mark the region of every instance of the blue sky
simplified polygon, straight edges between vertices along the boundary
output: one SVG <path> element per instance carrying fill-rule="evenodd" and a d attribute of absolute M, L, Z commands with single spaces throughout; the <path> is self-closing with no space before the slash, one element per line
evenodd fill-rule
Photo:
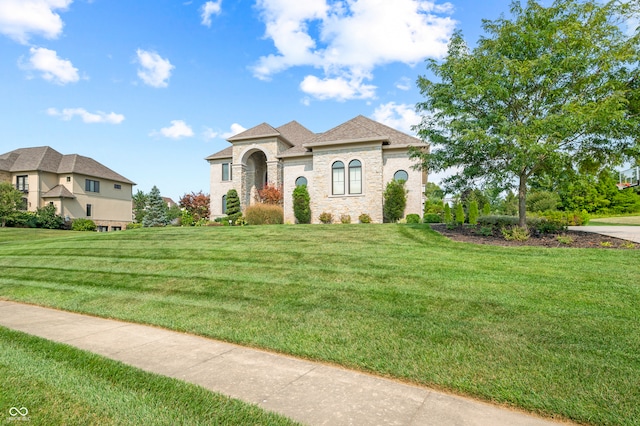
<path fill-rule="evenodd" d="M 177 201 L 185 192 L 209 191 L 209 169 L 205 157 L 228 146 L 227 137 L 264 122 L 277 127 L 294 119 L 314 132 L 323 132 L 360 114 L 409 133 L 419 119 L 413 106 L 422 99 L 414 81 L 425 72 L 424 59 L 442 57 L 452 32 L 459 28 L 472 46 L 481 34 L 481 19 L 497 19 L 502 12 L 508 15 L 509 1 L 454 0 L 449 2 L 414 0 L 190 0 L 0 0 L 0 153 L 23 147 L 48 145 L 62 153 L 87 155 L 137 183 L 135 190 L 149 191 L 153 185 Z"/>

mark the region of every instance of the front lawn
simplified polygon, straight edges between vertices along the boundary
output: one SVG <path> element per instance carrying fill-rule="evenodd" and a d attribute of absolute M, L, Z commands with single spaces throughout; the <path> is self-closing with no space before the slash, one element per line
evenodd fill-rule
<path fill-rule="evenodd" d="M 518 407 L 551 416 L 557 415 L 592 424 L 634 424 L 640 416 L 640 279 L 638 251 L 580 249 L 509 248 L 452 243 L 423 225 L 299 225 L 287 226 L 142 229 L 112 233 L 64 233 L 62 238 L 11 240 L 0 245 L 0 297 L 165 327 L 337 364 Z"/>

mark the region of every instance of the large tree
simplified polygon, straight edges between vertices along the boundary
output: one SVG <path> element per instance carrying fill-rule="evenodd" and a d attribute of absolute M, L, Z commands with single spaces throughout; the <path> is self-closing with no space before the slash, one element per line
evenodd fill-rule
<path fill-rule="evenodd" d="M 7 221 L 13 219 L 19 212 L 22 202 L 23 194 L 17 190 L 11 183 L 0 182 L 0 227 L 4 227 Z"/>
<path fill-rule="evenodd" d="M 167 215 L 168 211 L 168 206 L 162 198 L 161 194 L 158 188 L 154 185 L 147 197 L 147 206 L 146 213 L 143 218 L 142 221 L 144 227 L 150 227 L 165 226 L 170 222 Z"/>
<path fill-rule="evenodd" d="M 517 188 L 520 226 L 526 227 L 526 195 L 528 179 L 540 173 L 553 173 L 564 167 L 596 168 L 606 164 L 616 164 L 629 157 L 636 156 L 639 150 L 640 118 L 634 103 L 637 98 L 637 69 L 640 56 L 640 30 L 630 35 L 625 23 L 629 16 L 640 11 L 640 2 L 556 0 L 549 8 L 531 0 L 525 6 L 516 1 L 511 4 L 512 19 L 483 20 L 484 35 L 474 48 L 470 50 L 459 31 L 452 38 L 444 61 L 428 60 L 428 68 L 436 78 L 419 77 L 418 85 L 426 100 L 416 106 L 423 114 L 422 123 L 416 126 L 420 136 L 431 145 L 430 150 L 415 150 L 413 156 L 421 158 L 423 167 L 434 172 L 456 167 L 457 173 L 444 180 L 443 185 L 450 192 L 484 182 L 504 189 Z"/>

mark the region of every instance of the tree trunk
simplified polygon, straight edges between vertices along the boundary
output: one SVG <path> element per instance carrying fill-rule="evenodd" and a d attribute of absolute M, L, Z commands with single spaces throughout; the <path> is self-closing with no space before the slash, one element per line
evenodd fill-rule
<path fill-rule="evenodd" d="M 519 201 L 518 205 L 519 219 L 519 226 L 526 229 L 527 228 L 526 217 L 526 199 L 527 189 L 526 185 L 527 181 L 527 176 L 523 174 L 520 176 L 519 183 L 518 199 Z"/>

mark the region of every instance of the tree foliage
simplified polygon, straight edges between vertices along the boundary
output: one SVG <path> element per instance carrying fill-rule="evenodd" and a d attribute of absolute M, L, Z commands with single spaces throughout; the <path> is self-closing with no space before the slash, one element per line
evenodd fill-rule
<path fill-rule="evenodd" d="M 210 196 L 200 191 L 198 193 L 192 192 L 188 194 L 184 194 L 179 201 L 179 205 L 188 212 L 189 212 L 193 220 L 197 222 L 202 219 L 208 219 L 210 216 Z"/>
<path fill-rule="evenodd" d="M 257 191 L 256 198 L 259 203 L 275 205 L 282 205 L 283 199 L 282 188 L 277 186 L 270 183 L 268 183 L 263 186 L 263 188 Z"/>
<path fill-rule="evenodd" d="M 168 207 L 162 198 L 159 189 L 154 185 L 147 197 L 147 203 L 146 214 L 145 214 L 142 222 L 144 227 L 150 227 L 165 226 L 170 222 L 167 215 Z"/>
<path fill-rule="evenodd" d="M 19 212 L 22 201 L 22 193 L 14 188 L 14 186 L 10 183 L 0 182 L 0 226 L 4 227 L 7 221 L 14 219 Z"/>
<path fill-rule="evenodd" d="M 298 185 L 294 190 L 292 195 L 293 199 L 293 205 L 294 215 L 298 224 L 307 224 L 311 223 L 311 219 L 312 215 L 310 208 L 310 198 L 307 187 L 306 185 Z"/>
<path fill-rule="evenodd" d="M 405 186 L 404 185 L 404 181 L 391 180 L 387 185 L 384 194 L 383 214 L 386 221 L 391 222 L 396 222 L 403 217 L 406 206 L 407 199 Z"/>
<path fill-rule="evenodd" d="M 225 213 L 232 222 L 233 224 L 241 215 L 241 205 L 239 195 L 235 189 L 230 189 L 226 195 L 226 209 Z"/>
<path fill-rule="evenodd" d="M 45 206 L 37 209 L 36 214 L 36 227 L 40 228 L 49 229 L 62 229 L 64 224 L 64 218 L 57 214 L 55 205 L 51 204 L 48 204 Z"/>
<path fill-rule="evenodd" d="M 504 189 L 518 188 L 519 226 L 526 227 L 526 195 L 528 179 L 542 172 L 553 173 L 570 166 L 592 169 L 608 163 L 617 163 L 639 152 L 640 117 L 637 110 L 638 89 L 636 68 L 640 55 L 640 29 L 631 35 L 623 30 L 623 21 L 640 9 L 639 2 L 556 0 L 549 8 L 531 0 L 525 6 L 516 1 L 511 4 L 512 19 L 501 18 L 494 21 L 482 21 L 486 36 L 481 37 L 475 49 L 469 49 L 460 32 L 455 33 L 449 45 L 447 58 L 440 63 L 434 60 L 428 61 L 428 68 L 439 81 L 432 81 L 426 77 L 419 77 L 418 85 L 426 100 L 416 106 L 424 113 L 422 121 L 417 127 L 420 137 L 432 144 L 431 152 L 415 149 L 412 156 L 421 158 L 423 166 L 434 172 L 456 166 L 460 171 L 443 182 L 448 193 L 479 181 L 489 182 Z"/>
<path fill-rule="evenodd" d="M 144 217 L 146 213 L 146 209 L 148 196 L 139 189 L 132 197 L 133 203 L 133 211 L 134 221 L 137 223 L 142 223 Z"/>

